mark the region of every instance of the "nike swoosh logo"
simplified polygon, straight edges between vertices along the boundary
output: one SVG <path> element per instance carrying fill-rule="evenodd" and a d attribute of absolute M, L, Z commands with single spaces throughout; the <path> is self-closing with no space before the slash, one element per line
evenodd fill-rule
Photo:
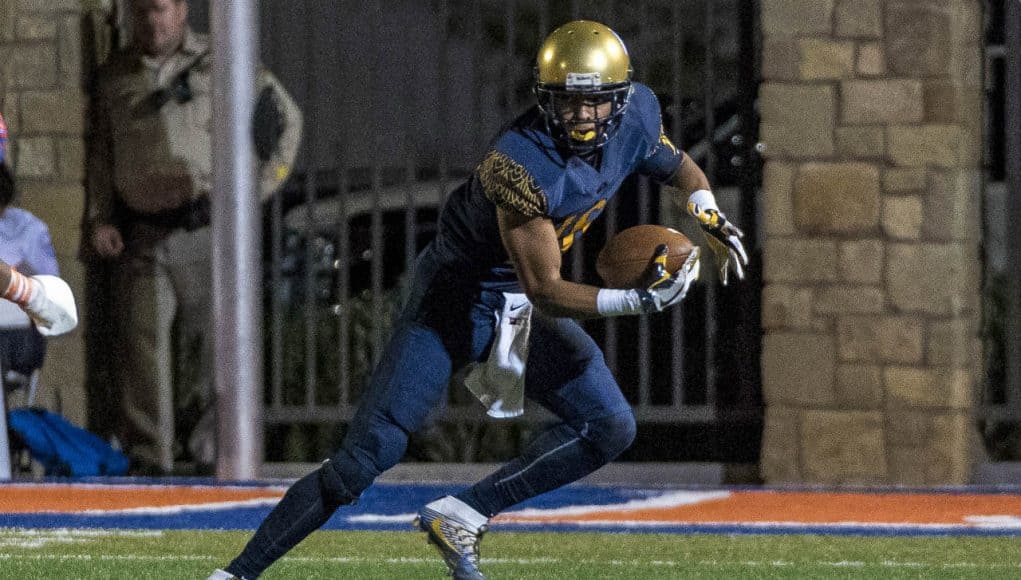
<path fill-rule="evenodd" d="M 430 527 L 434 535 L 450 548 L 456 552 L 457 548 L 449 542 L 443 533 L 441 529 L 441 522 L 439 518 L 432 520 Z"/>
<path fill-rule="evenodd" d="M 511 306 L 509 310 L 513 312 L 519 310 L 524 307 L 527 303 L 523 303 L 517 305 Z"/>

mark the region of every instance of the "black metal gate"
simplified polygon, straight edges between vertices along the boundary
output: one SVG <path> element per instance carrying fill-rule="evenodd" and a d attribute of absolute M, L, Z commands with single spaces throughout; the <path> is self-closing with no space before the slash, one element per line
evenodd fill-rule
<path fill-rule="evenodd" d="M 759 372 L 761 287 L 758 230 L 760 164 L 757 154 L 758 2 L 746 0 L 607 0 L 591 2 L 452 0 L 345 3 L 279 0 L 262 4 L 264 59 L 303 106 L 306 122 L 303 162 L 289 185 L 267 209 L 266 407 L 268 456 L 271 460 L 306 461 L 323 457 L 357 404 L 359 391 L 382 344 L 402 292 L 403 275 L 418 249 L 430 238 L 438 206 L 450 189 L 469 173 L 500 125 L 531 104 L 532 63 L 540 41 L 558 24 L 574 18 L 598 19 L 618 31 L 629 48 L 637 79 L 651 86 L 661 99 L 667 131 L 707 170 L 722 208 L 746 230 L 751 263 L 747 281 L 724 288 L 712 282 L 697 286 L 682 308 L 667 315 L 590 322 L 587 328 L 600 342 L 640 420 L 639 439 L 627 457 L 641 460 L 757 462 L 762 417 Z M 411 450 L 425 458 L 469 461 L 498 458 L 484 452 L 497 437 L 509 453 L 543 415 L 537 412 L 509 424 L 489 422 L 462 389 L 453 389 L 450 403 L 437 419 L 443 436 L 424 439 Z M 657 222 L 679 226 L 697 240 L 691 221 L 650 182 L 633 178 L 566 260 L 570 277 L 594 281 L 593 256 L 612 232 L 636 223 Z"/>
<path fill-rule="evenodd" d="M 980 410 L 984 435 L 990 457 L 995 460 L 1021 460 L 1021 316 L 1021 262 L 1017 258 L 1021 253 L 1021 232 L 1016 225 L 1021 219 L 1021 3 L 1016 0 L 985 0 L 985 89 L 986 145 L 984 233 L 985 262 L 984 319 L 983 332 L 986 376 L 983 393 L 983 404 Z"/>

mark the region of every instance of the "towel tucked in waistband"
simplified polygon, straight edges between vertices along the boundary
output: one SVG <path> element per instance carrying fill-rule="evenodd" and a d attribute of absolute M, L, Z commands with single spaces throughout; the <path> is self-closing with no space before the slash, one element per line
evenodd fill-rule
<path fill-rule="evenodd" d="M 524 414 L 524 376 L 528 353 L 532 306 L 524 293 L 504 293 L 505 303 L 498 317 L 495 337 L 488 359 L 484 362 L 475 364 L 469 371 L 465 379 L 466 386 L 487 408 L 487 414 L 496 418 L 512 418 Z"/>

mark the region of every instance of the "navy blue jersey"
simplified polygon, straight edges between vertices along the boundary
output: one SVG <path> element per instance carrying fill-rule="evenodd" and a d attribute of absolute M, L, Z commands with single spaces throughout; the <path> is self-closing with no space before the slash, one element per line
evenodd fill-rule
<path fill-rule="evenodd" d="M 545 120 L 538 108 L 534 107 L 513 121 L 499 135 L 482 161 L 465 184 L 451 194 L 440 215 L 437 237 L 430 252 L 437 261 L 477 280 L 481 287 L 508 292 L 521 292 L 520 286 L 498 230 L 496 208 L 503 207 L 528 216 L 549 218 L 555 227 L 562 251 L 566 252 L 600 214 L 626 178 L 633 173 L 641 173 L 661 182 L 671 179 L 679 167 L 682 155 L 663 132 L 659 104 L 649 87 L 634 82 L 634 91 L 617 132 L 602 149 L 598 169 L 579 157 L 561 152 L 547 130 Z"/>

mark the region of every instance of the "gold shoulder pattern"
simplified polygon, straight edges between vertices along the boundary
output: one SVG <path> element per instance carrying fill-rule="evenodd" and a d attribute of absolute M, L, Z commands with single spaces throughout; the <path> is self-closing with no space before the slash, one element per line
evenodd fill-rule
<path fill-rule="evenodd" d="M 659 141 L 662 144 L 670 148 L 670 149 L 674 155 L 677 155 L 679 152 L 675 145 L 674 145 L 666 134 L 663 126 L 661 122 L 661 127 Z"/>
<path fill-rule="evenodd" d="M 499 207 L 507 208 L 529 217 L 545 216 L 549 207 L 545 194 L 525 168 L 505 154 L 494 150 L 489 153 L 478 168 L 478 175 L 486 197 Z"/>

